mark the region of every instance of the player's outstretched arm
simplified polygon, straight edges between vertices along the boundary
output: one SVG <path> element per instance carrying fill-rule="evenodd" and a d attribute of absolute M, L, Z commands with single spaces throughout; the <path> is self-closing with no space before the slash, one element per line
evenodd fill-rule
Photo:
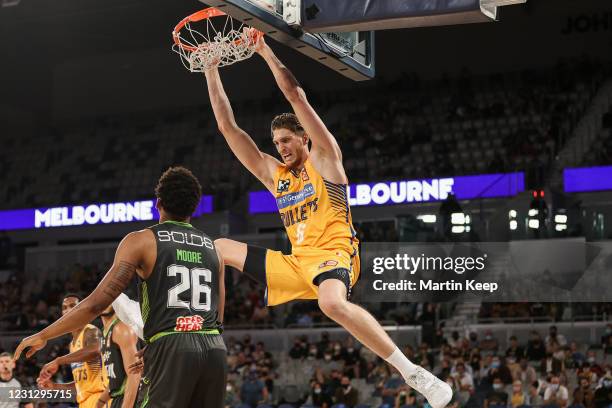
<path fill-rule="evenodd" d="M 121 322 L 115 326 L 112 334 L 113 340 L 120 348 L 123 361 L 123 365 L 126 373 L 128 372 L 125 393 L 123 399 L 122 407 L 134 407 L 136 399 L 141 376 L 140 372 L 130 372 L 128 367 L 136 361 L 137 346 L 138 338 L 134 331 L 127 325 Z"/>
<path fill-rule="evenodd" d="M 39 377 L 45 379 L 51 378 L 58 370 L 61 365 L 65 365 L 73 363 L 90 361 L 98 357 L 100 353 L 100 344 L 101 334 L 98 328 L 95 327 L 87 328 L 84 334 L 84 347 L 74 352 L 59 357 L 44 365 L 39 374 Z"/>
<path fill-rule="evenodd" d="M 312 142 L 313 149 L 317 149 L 322 156 L 341 161 L 342 156 L 337 141 L 329 131 L 321 119 L 308 101 L 304 90 L 288 68 L 278 59 L 270 47 L 266 44 L 264 38 L 260 37 L 256 49 L 269 66 L 280 89 L 290 104 L 307 134 Z"/>
<path fill-rule="evenodd" d="M 143 259 L 144 239 L 143 234 L 150 234 L 150 231 L 139 231 L 127 235 L 118 246 L 113 264 L 105 276 L 92 293 L 69 312 L 40 332 L 26 338 L 19 344 L 14 354 L 14 360 L 18 359 L 23 351 L 29 349 L 26 354 L 27 359 L 46 346 L 46 341 L 80 329 L 102 313 L 122 291 L 126 289 L 136 273 L 137 266 L 142 264 Z"/>
<path fill-rule="evenodd" d="M 218 127 L 225 138 L 231 150 L 244 166 L 264 184 L 269 190 L 273 191 L 274 175 L 275 168 L 281 164 L 273 157 L 260 151 L 255 143 L 250 136 L 237 125 L 231 105 L 225 91 L 217 67 L 205 71 L 210 100 Z"/>

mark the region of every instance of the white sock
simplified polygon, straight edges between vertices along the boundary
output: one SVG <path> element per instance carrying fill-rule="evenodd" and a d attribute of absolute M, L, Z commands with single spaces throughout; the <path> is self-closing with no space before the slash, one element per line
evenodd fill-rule
<path fill-rule="evenodd" d="M 396 368 L 400 373 L 405 380 L 409 375 L 413 374 L 418 366 L 414 364 L 402 353 L 400 349 L 396 347 L 392 354 L 385 360 L 390 364 Z"/>

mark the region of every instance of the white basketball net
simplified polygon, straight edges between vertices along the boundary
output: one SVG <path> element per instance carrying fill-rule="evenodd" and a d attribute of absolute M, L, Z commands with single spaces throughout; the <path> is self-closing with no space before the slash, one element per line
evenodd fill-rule
<path fill-rule="evenodd" d="M 171 49 L 179 55 L 184 66 L 191 72 L 202 72 L 215 66 L 221 67 L 230 65 L 249 58 L 255 53 L 256 31 L 238 21 L 234 24 L 235 20 L 228 15 L 215 16 L 219 24 L 219 19 L 226 18 L 222 29 L 215 28 L 209 17 L 197 24 L 204 27 L 199 31 L 191 27 L 195 22 L 187 21 L 180 30 L 173 32 L 175 43 Z"/>

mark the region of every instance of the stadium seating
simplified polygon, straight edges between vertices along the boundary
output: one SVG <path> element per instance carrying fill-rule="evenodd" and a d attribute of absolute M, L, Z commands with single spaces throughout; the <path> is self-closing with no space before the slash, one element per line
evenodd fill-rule
<path fill-rule="evenodd" d="M 347 171 L 352 181 L 386 178 L 427 177 L 516 170 L 526 170 L 529 181 L 542 182 L 546 171 L 600 84 L 607 67 L 579 60 L 566 62 L 548 70 L 499 74 L 486 77 L 462 77 L 432 82 L 397 81 L 388 83 L 377 82 L 376 87 L 328 95 L 314 95 L 315 106 L 340 142 Z M 99 118 L 93 121 L 61 125 L 53 129 L 39 129 L 36 134 L 8 134 L 0 154 L 0 170 L 13 176 L 0 186 L 1 205 L 5 208 L 23 208 L 35 206 L 150 198 L 157 178 L 162 170 L 173 164 L 182 164 L 192 169 L 200 177 L 206 193 L 217 193 L 216 209 L 228 209 L 242 198 L 247 189 L 261 189 L 260 184 L 234 158 L 219 134 L 209 106 L 136 115 Z M 240 125 L 252 135 L 263 150 L 274 153 L 269 137 L 269 121 L 281 108 L 274 104 L 265 105 L 267 110 L 253 109 L 250 103 L 235 106 Z M 594 149 L 596 161 L 608 160 L 606 150 Z M 609 138 L 603 137 L 597 146 L 608 148 Z"/>

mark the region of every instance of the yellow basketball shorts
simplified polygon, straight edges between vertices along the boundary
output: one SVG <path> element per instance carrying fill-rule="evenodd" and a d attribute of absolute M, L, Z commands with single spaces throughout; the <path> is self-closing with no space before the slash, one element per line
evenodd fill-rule
<path fill-rule="evenodd" d="M 343 250 L 326 250 L 310 248 L 296 250 L 290 255 L 284 255 L 279 251 L 267 250 L 265 263 L 267 306 L 273 306 L 299 299 L 318 299 L 318 285 L 314 283 L 316 278 L 323 273 L 341 268 L 349 271 L 349 287 L 353 286 L 359 277 L 360 269 L 360 262 L 358 252 L 350 254 Z"/>
<path fill-rule="evenodd" d="M 97 403 L 99 399 L 102 394 L 102 392 L 98 393 L 97 393 L 89 395 L 86 399 L 79 403 L 78 404 L 79 408 L 95 408 L 97 407 Z M 111 404 L 107 404 L 108 407 Z"/>

